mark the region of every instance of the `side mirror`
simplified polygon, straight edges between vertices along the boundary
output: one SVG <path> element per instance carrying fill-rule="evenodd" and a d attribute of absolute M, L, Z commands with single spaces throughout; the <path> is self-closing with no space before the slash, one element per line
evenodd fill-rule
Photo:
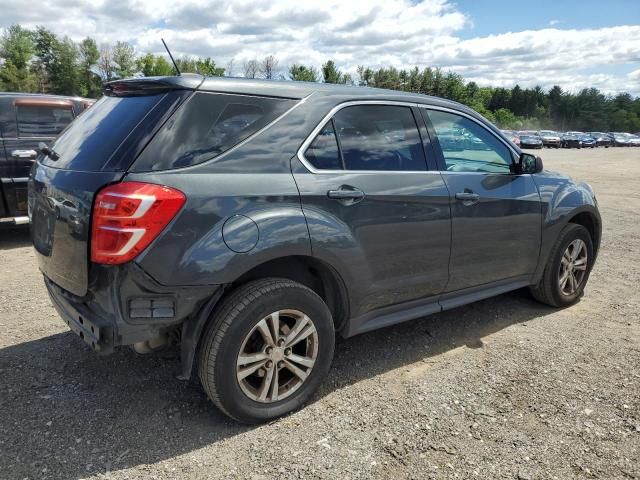
<path fill-rule="evenodd" d="M 525 153 L 521 153 L 518 164 L 519 168 L 519 173 L 523 173 L 532 174 L 539 173 L 543 171 L 543 164 L 542 160 L 539 156 L 535 156 L 531 154 Z"/>

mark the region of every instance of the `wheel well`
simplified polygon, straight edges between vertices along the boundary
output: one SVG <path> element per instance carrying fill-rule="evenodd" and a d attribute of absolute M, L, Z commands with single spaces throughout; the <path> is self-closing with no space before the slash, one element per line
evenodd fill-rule
<path fill-rule="evenodd" d="M 572 223 L 581 225 L 587 229 L 591 237 L 593 244 L 595 252 L 597 252 L 599 248 L 599 239 L 597 233 L 597 226 L 595 217 L 591 213 L 587 212 L 583 212 L 576 215 L 569 220 L 569 223 Z"/>
<path fill-rule="evenodd" d="M 286 278 L 301 283 L 314 291 L 325 301 L 332 315 L 336 332 L 342 332 L 346 325 L 349 313 L 348 300 L 346 288 L 339 274 L 331 267 L 325 263 L 312 257 L 298 256 L 288 256 L 269 261 L 255 267 L 238 278 L 232 285 L 232 289 L 247 282 L 261 278 L 274 277 Z"/>

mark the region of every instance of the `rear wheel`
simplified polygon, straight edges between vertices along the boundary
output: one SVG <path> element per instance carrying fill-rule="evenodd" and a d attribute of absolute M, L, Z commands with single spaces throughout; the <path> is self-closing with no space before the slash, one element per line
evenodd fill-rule
<path fill-rule="evenodd" d="M 263 422 L 286 414 L 300 407 L 315 391 L 328 372 L 333 355 L 335 337 L 332 318 L 327 306 L 317 294 L 301 284 L 285 279 L 264 279 L 251 282 L 241 287 L 224 300 L 211 319 L 203 337 L 199 361 L 199 375 L 204 389 L 212 401 L 226 414 L 245 423 Z"/>
<path fill-rule="evenodd" d="M 533 297 L 539 301 L 555 307 L 567 306 L 573 303 L 582 295 L 593 264 L 593 243 L 589 233 L 586 228 L 580 225 L 570 223 L 562 231 L 551 253 L 549 260 L 539 284 L 530 288 Z"/>

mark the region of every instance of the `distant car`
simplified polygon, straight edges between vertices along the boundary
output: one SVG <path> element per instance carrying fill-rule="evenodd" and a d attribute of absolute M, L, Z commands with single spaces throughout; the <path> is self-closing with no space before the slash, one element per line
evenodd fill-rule
<path fill-rule="evenodd" d="M 581 133 L 579 131 L 577 134 L 574 132 L 567 132 L 561 135 L 561 144 L 562 148 L 581 148 L 580 137 Z"/>
<path fill-rule="evenodd" d="M 607 134 L 603 132 L 589 132 L 589 135 L 594 138 L 598 147 L 603 146 L 607 148 L 612 145 L 613 141 L 610 135 Z"/>
<path fill-rule="evenodd" d="M 534 133 L 525 131 L 517 132 L 520 140 L 520 148 L 539 149 L 543 149 L 543 142 L 541 138 Z"/>
<path fill-rule="evenodd" d="M 29 223 L 27 208 L 27 178 L 38 153 L 38 143 L 43 142 L 50 142 L 74 119 L 93 103 L 93 100 L 73 97 L 19 93 L 0 93 L 0 178 L 0 225 L 20 225 Z"/>
<path fill-rule="evenodd" d="M 517 132 L 510 130 L 502 130 L 502 133 L 513 143 L 517 146 L 521 146 L 520 139 L 517 134 Z"/>
<path fill-rule="evenodd" d="M 630 139 L 630 134 L 622 132 L 612 132 L 611 134 L 613 141 L 613 146 L 622 147 L 627 147 L 632 146 L 631 137 Z"/>
<path fill-rule="evenodd" d="M 640 146 L 640 136 L 638 135 L 629 134 L 628 138 L 631 146 L 636 146 L 634 147 Z"/>
<path fill-rule="evenodd" d="M 595 139 L 589 135 L 585 134 L 581 135 L 579 135 L 578 138 L 580 143 L 580 147 L 585 148 L 594 148 L 598 145 Z"/>
<path fill-rule="evenodd" d="M 561 140 L 560 136 L 557 132 L 549 130 L 541 130 L 536 133 L 541 139 L 543 143 L 543 146 L 548 147 L 560 148 L 561 144 Z"/>

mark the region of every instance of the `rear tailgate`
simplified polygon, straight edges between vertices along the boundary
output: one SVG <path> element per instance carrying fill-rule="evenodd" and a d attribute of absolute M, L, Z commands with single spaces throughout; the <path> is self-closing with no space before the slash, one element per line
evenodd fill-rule
<path fill-rule="evenodd" d="M 89 254 L 91 231 L 91 212 L 95 195 L 102 187 L 121 180 L 128 168 L 152 136 L 179 104 L 191 93 L 187 90 L 156 90 L 149 94 L 137 92 L 130 96 L 126 92 L 118 96 L 105 96 L 73 122 L 56 140 L 50 147 L 60 157 L 55 160 L 41 154 L 32 170 L 29 181 L 29 212 L 32 223 L 32 237 L 39 266 L 44 274 L 62 288 L 78 296 L 84 296 L 88 291 L 90 269 Z"/>
<path fill-rule="evenodd" d="M 57 284 L 75 295 L 82 296 L 86 294 L 88 279 L 88 264 L 87 260 L 90 234 L 90 216 L 94 195 L 102 186 L 120 180 L 124 173 L 119 172 L 79 172 L 56 169 L 39 164 L 30 180 L 30 194 L 29 203 L 32 226 L 32 238 L 39 266 L 43 273 Z"/>

